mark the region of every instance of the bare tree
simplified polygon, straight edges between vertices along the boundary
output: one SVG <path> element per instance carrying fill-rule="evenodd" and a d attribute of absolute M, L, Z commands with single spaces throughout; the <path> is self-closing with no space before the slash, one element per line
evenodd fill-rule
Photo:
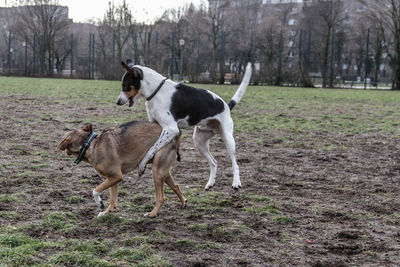
<path fill-rule="evenodd" d="M 68 9 L 59 5 L 57 0 L 22 0 L 18 2 L 21 6 L 16 9 L 18 19 L 14 21 L 12 29 L 19 37 L 20 39 L 28 41 L 28 45 L 32 47 L 39 56 L 42 75 L 52 75 L 54 70 L 56 56 L 59 58 L 65 58 L 70 51 L 69 51 L 67 47 L 63 47 L 62 50 L 56 50 L 56 46 L 61 46 L 65 41 L 67 37 L 67 31 L 70 21 L 68 18 Z M 38 40 L 38 45 L 34 45 L 34 40 Z"/>
<path fill-rule="evenodd" d="M 189 73 L 191 81 L 198 82 L 199 80 L 199 75 L 202 69 L 207 66 L 207 62 L 209 62 L 208 43 L 206 39 L 207 37 L 207 27 L 208 23 L 207 14 L 207 10 L 203 7 L 201 7 L 197 10 L 192 4 L 188 9 L 188 11 L 186 15 L 188 24 L 187 23 L 186 35 L 185 37 L 188 41 L 186 46 L 189 51 L 193 51 L 193 56 L 187 57 L 187 66 Z"/>
<path fill-rule="evenodd" d="M 384 39 L 381 43 L 385 45 L 381 48 L 385 49 L 389 57 L 391 63 L 391 67 L 393 71 L 392 78 L 392 89 L 396 90 L 400 90 L 400 0 L 382 0 L 378 2 L 359 0 L 359 2 L 363 3 L 369 7 L 369 13 L 372 18 L 377 22 L 377 26 L 380 30 L 382 34 L 380 36 Z"/>
<path fill-rule="evenodd" d="M 304 9 L 305 15 L 309 20 L 310 18 L 313 23 L 310 27 L 313 27 L 315 32 L 319 34 L 322 38 L 322 45 L 323 49 L 322 56 L 322 69 L 323 87 L 327 87 L 328 83 L 328 71 L 329 55 L 331 47 L 331 39 L 333 31 L 339 27 L 341 23 L 345 18 L 343 11 L 343 5 L 342 0 L 332 0 L 328 1 L 322 0 L 314 0 L 312 4 L 307 4 Z M 333 84 L 330 84 L 330 87 L 333 87 Z"/>
<path fill-rule="evenodd" d="M 123 50 L 134 30 L 134 23 L 131 11 L 128 7 L 125 0 L 124 0 L 122 4 L 116 7 L 113 2 L 109 2 L 109 6 L 105 16 L 103 20 L 99 23 L 102 28 L 100 33 L 103 35 L 100 37 L 102 44 L 104 50 L 106 40 L 104 38 L 111 38 L 112 42 L 112 46 L 116 49 L 118 66 L 122 59 Z M 114 70 L 117 66 L 113 66 Z"/>
<path fill-rule="evenodd" d="M 209 33 L 208 35 L 211 42 L 212 48 L 212 54 L 211 69 L 210 73 L 212 82 L 215 83 L 216 81 L 217 54 L 217 52 L 221 42 L 220 35 L 224 27 L 224 20 L 225 16 L 224 13 L 224 9 L 229 5 L 228 1 L 223 4 L 216 2 L 210 2 L 208 13 L 209 20 L 210 26 Z"/>
<path fill-rule="evenodd" d="M 140 42 L 140 47 L 139 51 L 141 51 L 141 55 L 140 58 L 144 61 L 140 63 L 146 66 L 150 66 L 151 62 L 150 61 L 150 55 L 151 43 L 154 26 L 154 24 L 140 23 L 142 24 L 137 25 L 137 32 Z"/>
<path fill-rule="evenodd" d="M 276 82 L 277 69 L 276 67 L 278 62 L 279 52 L 280 32 L 275 19 L 270 17 L 265 17 L 261 24 L 257 25 L 255 37 L 255 44 L 256 48 L 260 51 L 261 55 L 262 67 L 261 73 L 265 82 L 272 84 Z"/>
<path fill-rule="evenodd" d="M 115 58 L 112 57 L 112 53 L 113 37 L 113 32 L 109 22 L 108 24 L 107 13 L 103 19 L 97 23 L 97 35 L 99 40 L 96 44 L 97 51 L 100 53 L 100 68 L 102 71 L 105 78 L 113 78 L 114 74 L 115 66 Z"/>

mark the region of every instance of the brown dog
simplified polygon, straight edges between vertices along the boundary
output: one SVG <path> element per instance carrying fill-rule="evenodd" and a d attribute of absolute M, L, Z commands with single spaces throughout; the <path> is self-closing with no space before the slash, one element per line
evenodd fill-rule
<path fill-rule="evenodd" d="M 149 122 L 141 122 L 133 121 L 117 127 L 111 127 L 106 129 L 96 137 L 92 141 L 82 157 L 81 148 L 91 135 L 92 131 L 92 125 L 88 125 L 81 129 L 68 132 L 63 139 L 57 146 L 58 150 L 66 151 L 68 155 L 76 155 L 81 156 L 83 160 L 92 165 L 98 173 L 106 178 L 104 182 L 98 186 L 93 191 L 93 195 L 98 206 L 105 209 L 100 197 L 100 193 L 111 187 L 110 194 L 110 203 L 108 207 L 105 211 L 99 213 L 98 216 L 104 215 L 114 210 L 116 206 L 118 191 L 118 185 L 123 179 L 123 175 L 134 170 L 141 161 L 149 149 L 156 141 L 161 133 L 162 129 L 158 124 Z M 186 207 L 187 201 L 182 194 L 178 185 L 176 185 L 171 175 L 171 168 L 177 157 L 180 143 L 180 136 L 179 136 L 166 145 L 156 154 L 152 160 L 153 166 L 152 171 L 156 194 L 156 205 L 150 213 L 144 215 L 150 217 L 155 217 L 165 200 L 164 195 L 164 182 L 176 193 L 180 200 L 183 208 Z"/>

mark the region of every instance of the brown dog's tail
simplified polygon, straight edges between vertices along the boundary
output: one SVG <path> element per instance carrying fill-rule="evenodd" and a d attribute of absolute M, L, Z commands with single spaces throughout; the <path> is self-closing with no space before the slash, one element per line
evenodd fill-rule
<path fill-rule="evenodd" d="M 181 135 L 182 133 L 180 129 L 179 134 L 176 138 L 177 138 L 176 143 L 177 159 L 178 162 L 181 162 L 181 158 L 179 150 L 181 142 Z"/>

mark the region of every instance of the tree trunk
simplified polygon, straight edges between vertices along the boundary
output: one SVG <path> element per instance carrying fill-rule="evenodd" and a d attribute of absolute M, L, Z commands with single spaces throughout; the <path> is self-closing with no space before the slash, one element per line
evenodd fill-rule
<path fill-rule="evenodd" d="M 392 90 L 400 90 L 400 68 L 398 67 L 396 67 L 396 71 L 395 69 L 393 76 L 395 77 L 393 77 Z"/>
<path fill-rule="evenodd" d="M 213 46 L 212 56 L 212 60 L 211 67 L 210 76 L 212 83 L 215 83 L 216 81 L 216 53 L 217 47 L 215 43 Z"/>
<path fill-rule="evenodd" d="M 219 80 L 219 84 L 224 84 L 225 82 L 225 68 L 224 64 L 225 65 L 223 61 L 221 60 L 219 67 L 219 73 L 220 75 Z"/>
<path fill-rule="evenodd" d="M 331 28 L 332 27 L 328 26 L 328 30 L 327 35 L 325 42 L 325 44 L 323 56 L 323 64 L 322 68 L 323 88 L 326 88 L 327 86 L 327 82 L 328 76 L 327 78 L 328 70 L 328 62 L 330 43 Z"/>
<path fill-rule="evenodd" d="M 395 52 L 394 58 L 395 58 L 393 66 L 393 75 L 392 90 L 400 90 L 400 68 L 399 64 L 400 64 L 399 58 L 400 54 L 400 32 L 398 32 L 396 37 L 395 40 L 395 49 L 394 54 Z"/>

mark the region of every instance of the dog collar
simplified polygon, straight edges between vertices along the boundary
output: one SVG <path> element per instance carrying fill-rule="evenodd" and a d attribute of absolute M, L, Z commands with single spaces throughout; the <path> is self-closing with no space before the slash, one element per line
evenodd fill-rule
<path fill-rule="evenodd" d="M 87 150 L 90 146 L 91 142 L 96 138 L 98 134 L 91 132 L 88 138 L 87 139 L 83 144 L 80 150 L 79 154 L 77 158 L 74 162 L 74 163 L 79 164 L 81 162 L 84 157 Z"/>
<path fill-rule="evenodd" d="M 157 88 L 146 100 L 149 101 L 156 95 L 163 85 L 167 79 L 166 77 L 159 85 Z"/>

